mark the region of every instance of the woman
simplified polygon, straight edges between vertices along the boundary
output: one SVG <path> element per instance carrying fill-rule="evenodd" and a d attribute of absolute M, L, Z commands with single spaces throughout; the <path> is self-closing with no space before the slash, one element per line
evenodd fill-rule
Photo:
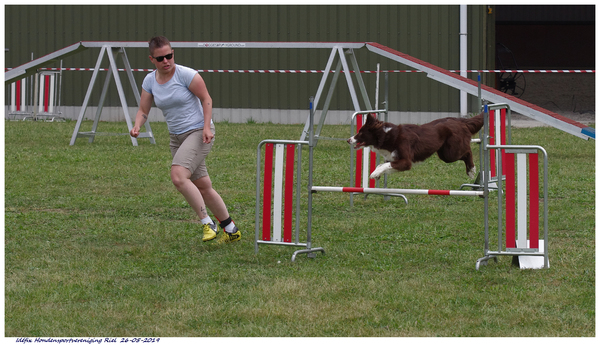
<path fill-rule="evenodd" d="M 226 206 L 221 197 L 213 188 L 205 163 L 205 158 L 210 151 L 214 141 L 215 129 L 212 120 L 212 100 L 202 77 L 193 69 L 175 64 L 173 50 L 168 39 L 159 35 L 149 40 L 150 59 L 157 69 L 148 74 L 143 81 L 140 104 L 134 126 L 130 132 L 130 136 L 137 137 L 141 127 L 147 120 L 153 101 L 164 114 L 170 134 L 170 147 L 173 158 L 170 175 L 174 185 L 201 219 L 203 231 L 203 241 L 210 241 L 217 236 L 217 228 L 207 212 L 206 206 L 217 219 L 225 233 L 216 242 L 225 243 L 241 240 L 241 233 L 232 221 Z"/>

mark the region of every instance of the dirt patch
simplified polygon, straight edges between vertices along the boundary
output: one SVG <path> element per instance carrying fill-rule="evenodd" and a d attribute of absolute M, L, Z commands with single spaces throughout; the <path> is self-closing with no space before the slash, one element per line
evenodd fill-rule
<path fill-rule="evenodd" d="M 588 125 L 595 123 L 595 73 L 524 73 L 524 92 L 520 98 L 526 101 L 563 116 Z M 513 113 L 513 125 L 516 127 L 529 127 L 543 124 L 517 113 Z"/>

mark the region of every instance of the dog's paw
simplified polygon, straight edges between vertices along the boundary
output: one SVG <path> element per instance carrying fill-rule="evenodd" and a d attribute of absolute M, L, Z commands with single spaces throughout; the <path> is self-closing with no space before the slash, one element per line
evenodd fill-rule
<path fill-rule="evenodd" d="M 381 173 L 377 173 L 377 171 L 374 171 L 372 174 L 371 172 L 370 179 L 379 180 L 381 176 Z"/>
<path fill-rule="evenodd" d="M 474 177 L 475 179 L 476 173 L 476 167 L 474 166 L 468 173 L 469 178 L 473 179 Z"/>
<path fill-rule="evenodd" d="M 387 163 L 384 163 L 376 167 L 376 169 L 371 173 L 370 178 L 376 180 L 378 180 L 381 176 L 382 175 L 389 170 L 392 170 L 391 165 L 388 161 Z"/>

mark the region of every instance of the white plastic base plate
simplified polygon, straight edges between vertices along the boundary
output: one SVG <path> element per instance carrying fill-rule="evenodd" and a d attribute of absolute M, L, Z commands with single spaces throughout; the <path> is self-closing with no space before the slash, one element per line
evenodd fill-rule
<path fill-rule="evenodd" d="M 521 269 L 544 269 L 544 256 L 536 256 L 520 255 L 518 257 L 519 261 L 519 265 Z M 540 253 L 544 253 L 544 240 L 539 240 L 539 245 Z M 529 248 L 529 241 L 528 239 L 527 244 Z"/>

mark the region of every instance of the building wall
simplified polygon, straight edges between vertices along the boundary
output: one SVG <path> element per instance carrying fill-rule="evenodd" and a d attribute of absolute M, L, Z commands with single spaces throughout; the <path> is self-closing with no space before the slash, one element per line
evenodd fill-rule
<path fill-rule="evenodd" d="M 498 57 L 495 68 L 545 70 L 595 70 L 595 5 L 537 5 L 533 6 L 515 5 L 500 5 L 495 7 L 496 15 L 496 43 L 506 48 L 497 50 Z M 595 114 L 595 73 L 525 73 L 517 78 L 517 85 L 522 90 L 517 97 L 552 111 L 569 116 L 573 113 L 588 114 Z"/>
<path fill-rule="evenodd" d="M 376 5 L 324 6 L 282 5 L 191 6 L 187 5 L 151 6 L 7 5 L 5 9 L 5 23 L 6 67 L 14 67 L 39 57 L 79 41 L 146 41 L 154 35 L 165 35 L 172 41 L 282 41 L 377 42 L 446 69 L 459 69 L 459 5 Z M 296 110 L 306 109 L 309 96 L 316 92 L 321 74 L 268 74 L 202 73 L 217 109 L 263 109 L 270 114 L 281 110 L 284 118 Z M 268 69 L 323 70 L 331 51 L 307 49 L 176 49 L 175 62 L 198 69 Z M 390 110 L 408 113 L 459 113 L 459 91 L 428 79 L 423 73 L 391 73 L 390 78 Z M 469 69 L 493 68 L 494 54 L 494 21 L 486 6 L 468 6 Z M 65 107 L 81 107 L 92 72 L 66 70 L 63 75 L 61 104 Z M 356 52 L 361 70 L 375 70 L 378 62 L 383 70 L 406 70 L 405 66 L 362 49 Z M 100 49 L 91 49 L 63 59 L 63 67 L 94 67 Z M 352 110 L 352 105 L 345 83 L 340 80 L 331 106 L 332 110 Z M 133 68 L 152 68 L 147 49 L 131 49 L 125 51 Z M 375 74 L 362 74 L 372 103 L 375 97 Z M 121 106 L 116 91 L 112 87 L 105 105 L 112 107 Z M 91 106 L 97 105 L 103 78 L 100 76 L 91 99 Z M 135 72 L 136 83 L 139 87 L 146 72 Z M 127 92 L 128 105 L 136 104 L 131 90 Z M 493 76 L 485 75 L 484 82 L 493 86 Z M 470 96 L 470 110 L 475 107 L 475 100 Z M 109 66 L 106 57 L 102 67 Z"/>

